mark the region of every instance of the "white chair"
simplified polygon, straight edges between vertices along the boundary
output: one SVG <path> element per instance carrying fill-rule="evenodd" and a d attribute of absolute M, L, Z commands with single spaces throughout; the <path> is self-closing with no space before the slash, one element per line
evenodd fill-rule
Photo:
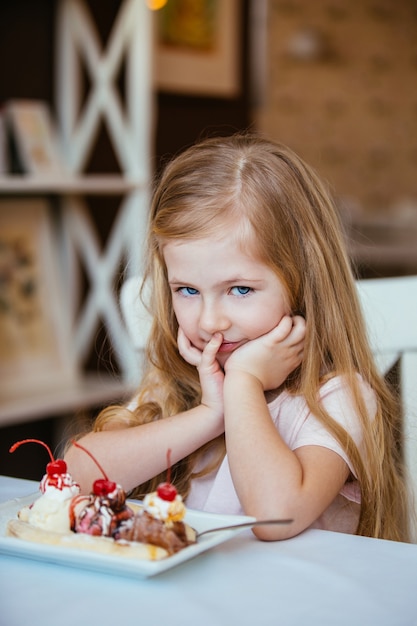
<path fill-rule="evenodd" d="M 126 327 L 135 349 L 139 351 L 143 351 L 145 347 L 150 330 L 151 322 L 151 317 L 144 305 L 140 296 L 140 291 L 143 279 L 139 276 L 132 276 L 122 284 L 120 294 L 120 304 L 122 315 L 125 321 Z"/>
<path fill-rule="evenodd" d="M 371 343 L 381 373 L 385 374 L 399 361 L 400 390 L 403 410 L 404 455 L 409 478 L 410 491 L 417 504 L 417 276 L 404 277 L 359 280 L 357 285 Z M 142 359 L 150 326 L 150 316 L 139 298 L 140 279 L 135 276 L 126 281 L 122 287 L 120 300 L 123 315 L 134 345 Z M 413 541 L 417 542 L 417 526 L 413 524 Z"/>
<path fill-rule="evenodd" d="M 144 305 L 140 295 L 142 280 L 141 276 L 131 276 L 122 284 L 119 297 L 121 313 L 125 323 L 127 331 L 137 356 L 136 370 L 129 373 L 129 379 L 134 380 L 138 382 L 143 373 L 144 361 L 144 353 L 151 326 L 151 317 L 148 311 Z"/>

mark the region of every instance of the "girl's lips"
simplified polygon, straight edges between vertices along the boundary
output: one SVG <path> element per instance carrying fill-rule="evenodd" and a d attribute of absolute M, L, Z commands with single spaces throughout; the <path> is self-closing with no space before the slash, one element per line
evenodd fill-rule
<path fill-rule="evenodd" d="M 222 343 L 219 348 L 218 353 L 229 353 L 233 351 L 242 344 L 240 343 L 242 342 L 222 342 Z"/>

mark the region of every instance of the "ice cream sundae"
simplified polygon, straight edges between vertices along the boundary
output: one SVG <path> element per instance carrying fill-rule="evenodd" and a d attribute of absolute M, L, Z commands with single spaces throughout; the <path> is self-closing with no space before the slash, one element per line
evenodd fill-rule
<path fill-rule="evenodd" d="M 49 448 L 44 442 L 32 438 L 15 443 L 9 451 L 14 452 L 22 443 L 35 442 L 41 444 L 48 450 L 51 460 L 40 483 L 41 496 L 29 506 L 19 510 L 17 519 L 8 521 L 8 534 L 26 540 L 97 551 L 129 557 L 153 560 L 164 558 L 195 542 L 195 533 L 183 520 L 186 510 L 181 497 L 174 486 L 169 481 L 160 485 L 155 493 L 146 496 L 142 506 L 136 513 L 126 502 L 126 494 L 120 485 L 108 479 L 102 467 L 89 451 L 77 442 L 72 443 L 82 449 L 94 460 L 104 477 L 95 481 L 91 495 L 81 495 L 79 487 L 67 471 L 66 462 L 60 459 L 55 460 Z"/>

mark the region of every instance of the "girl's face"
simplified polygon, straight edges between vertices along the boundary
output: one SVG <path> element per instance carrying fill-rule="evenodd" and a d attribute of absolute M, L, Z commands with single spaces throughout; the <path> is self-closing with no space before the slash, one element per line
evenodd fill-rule
<path fill-rule="evenodd" d="M 243 252 L 235 237 L 227 235 L 219 239 L 175 240 L 166 243 L 163 250 L 171 290 L 174 310 L 179 325 L 187 337 L 196 348 L 202 351 L 214 333 L 219 332 L 223 334 L 223 341 L 216 358 L 222 367 L 231 353 L 243 344 L 268 332 L 278 324 L 284 315 L 291 313 L 284 286 L 275 273 L 266 265 L 250 254 Z"/>

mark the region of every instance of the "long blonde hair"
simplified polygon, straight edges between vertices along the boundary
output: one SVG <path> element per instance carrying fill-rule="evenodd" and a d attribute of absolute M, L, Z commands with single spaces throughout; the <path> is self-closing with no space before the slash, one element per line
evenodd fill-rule
<path fill-rule="evenodd" d="M 150 213 L 145 278 L 152 286 L 149 306 L 154 319 L 147 349 L 147 370 L 138 393 L 138 406 L 132 413 L 121 407 L 110 407 L 97 418 L 95 429 L 102 430 L 118 424 L 135 425 L 185 411 L 199 404 L 201 391 L 196 369 L 183 360 L 177 349 L 177 322 L 173 312 L 162 248 L 169 239 L 191 240 L 218 234 L 226 224 L 242 240 L 251 233 L 258 257 L 275 271 L 287 289 L 292 311 L 306 318 L 306 336 L 303 363 L 285 383 L 289 392 L 303 395 L 310 409 L 343 446 L 352 462 L 360 484 L 362 497 L 358 534 L 397 540 L 407 540 L 407 502 L 400 451 L 400 418 L 397 400 L 386 382 L 377 372 L 369 346 L 352 272 L 336 210 L 327 189 L 313 170 L 288 148 L 254 134 L 242 133 L 231 137 L 206 139 L 185 151 L 168 163 L 157 184 Z M 363 427 L 364 451 L 363 459 L 348 433 L 325 412 L 319 401 L 318 391 L 325 379 L 342 374 L 349 386 Z M 224 444 L 220 438 L 181 461 L 173 469 L 172 477 L 185 497 L 188 493 L 195 463 L 210 444 L 218 450 L 217 463 L 224 453 Z M 375 418 L 368 415 L 358 386 L 357 373 L 376 391 L 377 411 Z M 137 495 L 153 489 L 162 475 L 137 488 Z"/>

